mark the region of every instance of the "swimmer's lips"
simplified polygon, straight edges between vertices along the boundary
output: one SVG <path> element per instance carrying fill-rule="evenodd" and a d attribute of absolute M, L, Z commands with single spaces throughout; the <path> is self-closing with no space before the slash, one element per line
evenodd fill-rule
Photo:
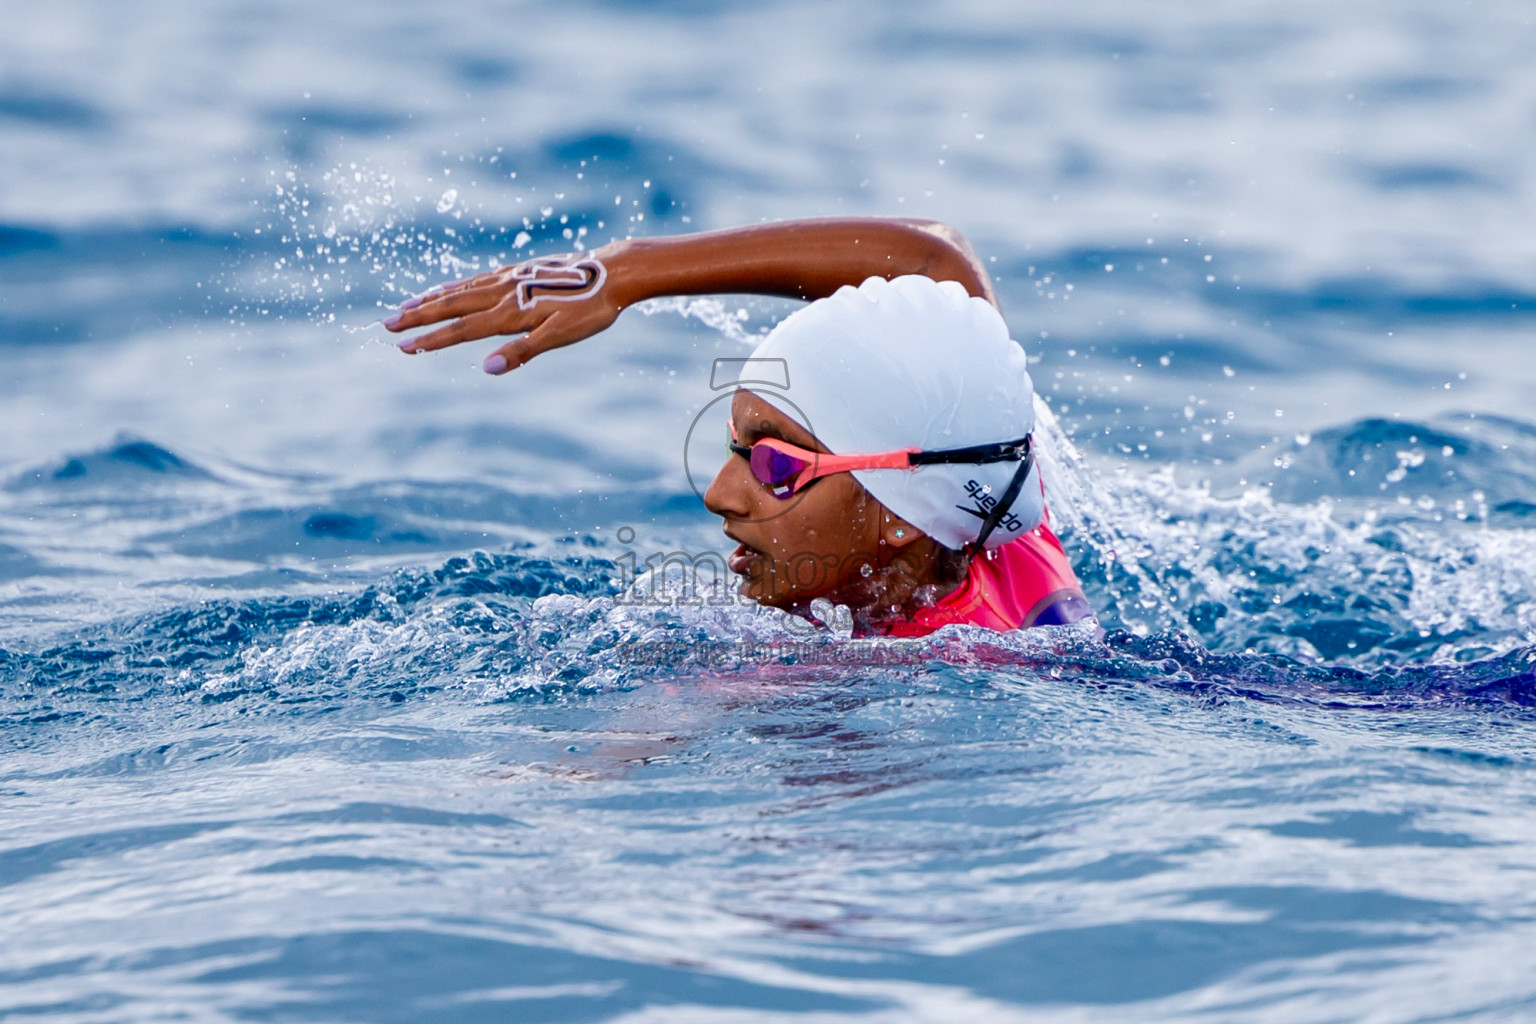
<path fill-rule="evenodd" d="M 747 576 L 750 568 L 754 562 L 763 557 L 762 553 L 744 543 L 739 543 L 737 547 L 731 552 L 727 559 L 728 568 L 734 573 L 741 576 Z"/>

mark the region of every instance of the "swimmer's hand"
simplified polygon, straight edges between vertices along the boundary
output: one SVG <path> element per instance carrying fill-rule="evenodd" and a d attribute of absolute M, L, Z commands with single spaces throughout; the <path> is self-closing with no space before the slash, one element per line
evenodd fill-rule
<path fill-rule="evenodd" d="M 607 265 L 595 254 L 575 254 L 538 258 L 459 281 L 403 304 L 400 313 L 384 322 L 385 328 L 395 333 L 446 321 L 453 321 L 429 333 L 400 341 L 400 350 L 414 354 L 499 335 L 523 335 L 487 356 L 482 367 L 489 374 L 502 374 L 547 351 L 575 343 L 611 327 L 623 308 L 609 285 Z"/>
<path fill-rule="evenodd" d="M 617 240 L 589 252 L 537 258 L 461 281 L 402 305 L 400 313 L 383 324 L 396 333 L 450 321 L 432 332 L 402 341 L 399 348 L 411 354 L 498 335 L 523 335 L 501 346 L 485 360 L 484 369 L 491 374 L 502 374 L 549 350 L 569 345 L 607 329 L 627 306 L 655 297 L 725 293 L 748 293 L 811 300 L 826 297 L 845 285 L 857 286 L 872 275 L 888 279 L 911 273 L 962 284 L 970 294 L 998 303 L 986 269 L 959 232 L 943 224 L 920 220 L 873 218 L 832 218 L 788 221 L 681 236 Z"/>

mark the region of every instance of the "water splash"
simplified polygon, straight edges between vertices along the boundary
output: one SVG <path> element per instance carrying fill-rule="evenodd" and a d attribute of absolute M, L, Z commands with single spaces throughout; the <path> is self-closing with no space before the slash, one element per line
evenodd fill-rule
<path fill-rule="evenodd" d="M 1442 504 L 1391 494 L 1387 500 L 1328 494 L 1344 473 L 1304 487 L 1293 480 L 1286 488 L 1254 486 L 1223 496 L 1206 483 L 1181 482 L 1171 466 L 1137 474 L 1121 466 L 1111 478 L 1083 457 L 1042 402 L 1037 412 L 1051 508 L 1079 572 L 1107 625 L 1143 636 L 1185 631 L 1203 638 L 1213 651 L 1271 653 L 1322 663 L 1383 667 L 1411 662 L 1454 663 L 1501 655 L 1536 640 L 1536 531 L 1514 514 L 1490 519 L 1489 504 L 1511 510 L 1518 498 L 1494 503 L 1477 487 L 1502 476 L 1506 489 L 1520 485 L 1520 474 L 1500 474 L 1489 451 L 1461 461 L 1455 493 L 1467 492 L 1468 502 Z M 1303 446 L 1311 460 L 1341 464 L 1356 458 L 1367 425 L 1320 433 Z M 1434 438 L 1436 450 L 1474 447 L 1474 438 L 1420 425 L 1392 424 L 1390 433 Z M 1411 457 L 1383 466 L 1381 486 L 1409 484 L 1429 460 Z M 1391 436 L 1372 444 L 1397 453 Z M 1426 471 L 1418 486 L 1433 486 Z M 1361 486 L 1378 491 L 1375 480 Z"/>
<path fill-rule="evenodd" d="M 228 300 L 228 317 L 295 317 L 327 325 L 354 311 L 380 312 L 431 286 L 499 267 L 536 253 L 529 246 L 542 240 L 564 250 L 588 248 L 586 217 L 547 203 L 510 224 L 492 219 L 472 188 L 475 182 L 442 190 L 436 199 L 420 194 L 383 169 L 350 162 L 318 173 L 301 167 L 268 168 L 269 193 L 258 205 L 257 223 L 238 237 L 250 252 L 243 268 L 214 278 Z M 492 156 L 475 162 L 489 177 L 500 157 Z M 340 325 L 352 333 L 366 327 Z"/>
<path fill-rule="evenodd" d="M 719 332 L 730 340 L 749 346 L 756 345 L 769 330 L 766 326 L 750 334 L 744 326 L 752 316 L 746 308 L 728 309 L 722 300 L 713 298 L 665 297 L 647 300 L 635 307 L 646 316 L 671 313 L 690 319 L 694 319 Z"/>

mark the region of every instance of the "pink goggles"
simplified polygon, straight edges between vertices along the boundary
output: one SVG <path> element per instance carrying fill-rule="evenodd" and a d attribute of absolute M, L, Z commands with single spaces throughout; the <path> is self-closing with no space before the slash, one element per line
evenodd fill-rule
<path fill-rule="evenodd" d="M 728 447 L 732 453 L 747 459 L 754 477 L 768 488 L 775 497 L 787 500 L 815 480 L 825 476 L 857 470 L 878 469 L 913 469 L 926 465 L 963 463 L 980 464 L 1004 461 L 1032 462 L 1031 438 L 1027 436 L 1016 441 L 953 449 L 925 451 L 911 448 L 882 453 L 838 455 L 814 452 L 775 438 L 761 438 L 749 446 L 741 445 L 732 422 Z"/>
<path fill-rule="evenodd" d="M 768 488 L 775 498 L 787 500 L 815 480 L 825 476 L 862 469 L 912 469 L 911 455 L 918 453 L 918 449 L 908 449 L 872 455 L 832 455 L 807 450 L 773 438 L 758 439 L 751 447 L 739 444 L 735 426 L 731 423 L 728 447 L 732 453 L 747 459 L 754 477 Z"/>

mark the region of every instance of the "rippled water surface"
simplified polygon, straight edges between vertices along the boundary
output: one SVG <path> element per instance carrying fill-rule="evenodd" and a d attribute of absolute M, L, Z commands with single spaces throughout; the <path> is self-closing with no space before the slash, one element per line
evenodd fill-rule
<path fill-rule="evenodd" d="M 305 5 L 0 3 L 0 410 L 0 1017 L 64 1021 L 1517 1021 L 1536 1015 L 1536 805 L 1536 364 L 1529 358 L 1536 263 L 1534 16 L 1523 3 L 917 3 Z M 483 349 L 402 358 L 372 322 L 403 295 L 499 259 L 772 218 L 845 213 L 935 216 L 965 231 L 996 275 L 1009 324 L 1034 361 L 1053 512 L 1106 630 L 952 631 L 918 642 L 861 642 L 635 575 L 721 546 L 684 467 L 715 357 L 737 355 L 792 306 L 753 299 L 661 303 L 626 315 L 609 334 L 493 381 L 477 371 Z"/>

